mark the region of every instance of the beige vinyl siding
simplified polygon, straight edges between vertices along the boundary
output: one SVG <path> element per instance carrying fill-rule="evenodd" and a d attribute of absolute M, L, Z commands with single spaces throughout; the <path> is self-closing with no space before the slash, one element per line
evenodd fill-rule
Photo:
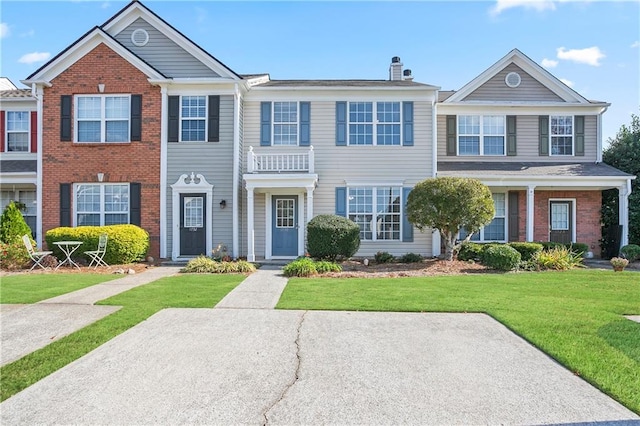
<path fill-rule="evenodd" d="M 430 102 L 414 101 L 414 146 L 335 146 L 335 101 L 313 101 L 311 105 L 310 136 L 315 155 L 315 171 L 318 175 L 319 183 L 314 192 L 313 214 L 335 214 L 335 188 L 347 186 L 345 181 L 358 179 L 364 182 L 404 181 L 404 187 L 411 187 L 420 181 L 432 176 L 432 107 Z M 247 101 L 245 105 L 244 151 L 243 160 L 246 169 L 246 154 L 251 145 L 257 153 L 307 152 L 309 147 L 284 147 L 276 146 L 260 147 L 260 102 Z M 357 256 L 370 256 L 381 250 L 400 255 L 409 252 L 431 255 L 431 232 L 421 234 L 418 230 L 414 230 L 414 242 L 388 241 L 363 242 Z M 258 241 L 258 226 L 263 226 L 263 213 L 256 210 L 255 220 L 256 230 L 255 239 L 256 249 L 255 253 L 258 258 L 264 257 L 264 251 L 259 251 L 258 247 L 263 247 L 264 243 Z M 246 230 L 246 217 L 243 217 L 243 226 Z M 246 241 L 242 245 L 246 249 Z"/>
<path fill-rule="evenodd" d="M 467 96 L 463 101 L 561 101 L 562 103 L 563 99 L 554 93 L 515 64 L 512 63 L 505 68 L 484 84 Z M 518 87 L 512 88 L 507 86 L 505 82 L 505 77 L 510 72 L 517 72 L 521 78 L 521 83 Z"/>
<path fill-rule="evenodd" d="M 597 153 L 597 115 L 585 115 L 585 156 L 539 156 L 538 120 L 539 115 L 518 115 L 516 119 L 517 156 L 446 156 L 446 115 L 437 115 L 438 160 L 443 162 L 452 161 L 513 162 L 536 162 L 540 161 L 557 162 L 567 161 L 582 162 L 595 162 Z"/>
<path fill-rule="evenodd" d="M 116 35 L 115 38 L 127 48 L 168 77 L 175 78 L 188 78 L 219 77 L 219 75 L 205 65 L 159 31 L 142 18 L 138 18 L 136 21 Z M 131 38 L 131 34 L 137 29 L 145 29 L 149 35 L 149 40 L 146 46 L 137 46 L 132 43 Z"/>
<path fill-rule="evenodd" d="M 213 185 L 213 217 L 206 219 L 212 221 L 212 241 L 214 249 L 219 243 L 227 245 L 229 251 L 232 251 L 232 214 L 233 145 L 233 96 L 220 96 L 220 142 L 168 143 L 167 162 L 167 217 L 168 221 L 167 234 L 167 243 L 168 253 L 172 253 L 174 225 L 172 221 L 173 214 L 172 199 L 173 193 L 170 185 L 174 184 L 182 174 L 202 174 L 209 184 Z M 222 210 L 219 204 L 222 199 L 226 200 L 226 207 Z"/>

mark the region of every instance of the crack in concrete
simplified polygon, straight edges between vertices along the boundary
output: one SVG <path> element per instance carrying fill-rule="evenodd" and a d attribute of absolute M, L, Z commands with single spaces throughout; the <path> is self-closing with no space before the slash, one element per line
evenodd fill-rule
<path fill-rule="evenodd" d="M 297 329 L 296 338 L 294 342 L 296 349 L 296 364 L 294 373 L 294 377 L 285 387 L 278 398 L 262 413 L 264 421 L 261 426 L 267 426 L 269 423 L 268 415 L 271 410 L 278 404 L 283 401 L 289 391 L 296 383 L 299 379 L 299 374 L 301 363 L 300 348 L 300 334 L 303 323 L 306 315 L 309 311 L 304 311 L 300 319 Z"/>

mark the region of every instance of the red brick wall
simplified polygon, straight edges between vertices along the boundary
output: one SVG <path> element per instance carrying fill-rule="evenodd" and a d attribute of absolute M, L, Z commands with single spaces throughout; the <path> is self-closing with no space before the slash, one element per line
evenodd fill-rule
<path fill-rule="evenodd" d="M 145 75 L 105 45 L 101 44 L 54 79 L 50 88 L 45 88 L 43 100 L 43 232 L 59 226 L 59 183 L 84 183 L 97 182 L 97 172 L 105 173 L 104 182 L 141 182 L 141 226 L 150 233 L 151 245 L 149 254 L 157 258 L 159 254 L 160 166 L 161 88 L 149 84 Z M 98 82 L 105 85 L 104 94 L 142 94 L 142 141 L 122 144 L 78 144 L 60 141 L 60 95 L 98 94 Z"/>

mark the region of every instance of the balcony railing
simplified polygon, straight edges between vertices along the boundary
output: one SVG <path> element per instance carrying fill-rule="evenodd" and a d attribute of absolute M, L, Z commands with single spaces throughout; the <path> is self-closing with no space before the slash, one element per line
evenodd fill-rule
<path fill-rule="evenodd" d="M 307 173 L 314 173 L 314 154 L 312 145 L 307 153 L 275 153 L 259 154 L 254 152 L 253 147 L 250 147 L 247 156 L 247 172 L 250 173 Z"/>

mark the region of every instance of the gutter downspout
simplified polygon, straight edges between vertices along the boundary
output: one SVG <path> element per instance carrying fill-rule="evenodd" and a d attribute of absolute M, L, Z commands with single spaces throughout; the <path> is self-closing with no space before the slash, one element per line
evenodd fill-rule
<path fill-rule="evenodd" d="M 239 215 L 240 211 L 239 204 L 239 190 L 240 168 L 240 103 L 242 99 L 241 96 L 238 83 L 235 83 L 234 108 L 234 127 L 233 150 L 233 168 L 232 191 L 232 255 L 235 260 L 239 257 Z"/>
<path fill-rule="evenodd" d="M 43 127 L 43 86 L 32 83 L 32 96 L 37 99 L 37 107 L 36 111 L 37 115 L 37 150 L 36 189 L 36 245 L 42 249 L 43 237 L 43 187 Z"/>
<path fill-rule="evenodd" d="M 160 241 L 160 258 L 167 258 L 167 199 L 167 195 L 168 143 L 168 97 L 166 84 L 160 84 L 161 94 L 161 133 L 160 142 L 161 146 L 160 155 Z"/>
<path fill-rule="evenodd" d="M 437 131 L 437 108 L 438 90 L 436 90 L 434 95 L 435 97 L 432 103 L 432 177 L 437 177 L 437 154 L 438 150 Z"/>
<path fill-rule="evenodd" d="M 603 145 L 602 136 L 603 138 L 602 131 L 602 116 L 608 109 L 608 107 L 604 107 L 600 112 L 597 117 L 597 153 L 596 164 L 602 163 L 603 159 Z"/>

